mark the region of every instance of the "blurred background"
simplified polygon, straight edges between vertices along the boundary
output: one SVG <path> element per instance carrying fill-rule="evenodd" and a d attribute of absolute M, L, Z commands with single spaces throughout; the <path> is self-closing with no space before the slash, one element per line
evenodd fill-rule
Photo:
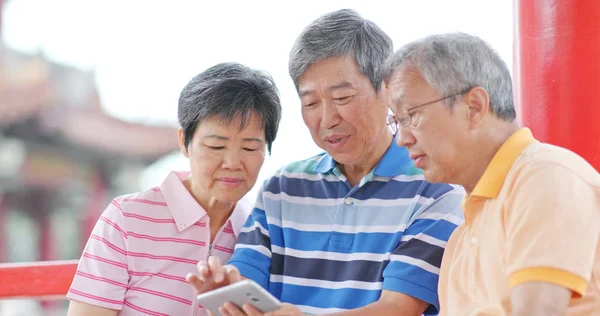
<path fill-rule="evenodd" d="M 181 89 L 194 75 L 219 62 L 234 61 L 268 71 L 278 84 L 283 104 L 283 118 L 277 139 L 260 175 L 259 183 L 284 164 L 319 153 L 300 117 L 299 100 L 287 71 L 287 57 L 295 38 L 305 26 L 320 15 L 336 9 L 351 8 L 375 22 L 391 36 L 397 48 L 405 42 L 434 33 L 460 31 L 477 35 L 490 42 L 512 69 L 512 1 L 505 0 L 333 1 L 226 1 L 48 0 L 0 0 L 0 262 L 77 259 L 99 215 L 113 197 L 146 189 L 161 183 L 170 170 L 187 170 L 188 161 L 179 153 L 176 140 L 177 120 L 177 101 Z M 0 300 L 0 315 L 65 315 L 67 301 Z M 249 194 L 256 195 L 257 187 Z"/>

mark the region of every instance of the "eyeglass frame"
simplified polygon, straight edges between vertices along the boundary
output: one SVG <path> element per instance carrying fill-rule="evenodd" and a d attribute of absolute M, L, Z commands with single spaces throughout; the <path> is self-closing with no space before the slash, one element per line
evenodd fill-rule
<path fill-rule="evenodd" d="M 403 108 L 403 116 L 401 117 L 391 114 L 387 115 L 386 120 L 386 124 L 394 136 L 399 132 L 400 126 L 405 127 L 411 127 L 412 120 L 415 113 L 411 114 L 409 111 L 442 101 L 454 97 L 465 94 L 472 90 L 472 86 L 458 93 L 452 94 L 441 98 L 418 105 L 411 107 L 413 108 L 407 109 Z M 407 123 L 401 123 L 403 119 Z M 391 127 L 393 123 L 394 128 Z"/>

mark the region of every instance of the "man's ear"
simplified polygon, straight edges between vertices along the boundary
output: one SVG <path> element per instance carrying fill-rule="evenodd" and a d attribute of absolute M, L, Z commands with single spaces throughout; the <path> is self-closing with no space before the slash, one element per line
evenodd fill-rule
<path fill-rule="evenodd" d="M 386 82 L 382 81 L 380 85 L 379 89 L 377 92 L 377 96 L 387 104 L 388 104 L 389 91 Z"/>
<path fill-rule="evenodd" d="M 468 109 L 468 116 L 469 126 L 472 128 L 480 126 L 483 122 L 487 114 L 491 113 L 490 103 L 489 96 L 487 92 L 484 88 L 480 87 L 475 87 L 465 94 L 464 99 Z"/>
<path fill-rule="evenodd" d="M 178 140 L 179 147 L 182 154 L 187 158 L 189 158 L 188 152 L 186 147 L 185 144 L 185 139 L 184 135 L 183 130 L 180 126 L 177 132 Z"/>

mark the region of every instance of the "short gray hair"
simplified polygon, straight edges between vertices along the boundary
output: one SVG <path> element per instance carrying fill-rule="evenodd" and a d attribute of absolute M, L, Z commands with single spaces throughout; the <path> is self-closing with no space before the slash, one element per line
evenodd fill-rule
<path fill-rule="evenodd" d="M 484 41 L 478 37 L 462 33 L 450 33 L 429 36 L 405 45 L 395 52 L 385 65 L 384 75 L 385 81 L 389 81 L 394 72 L 400 68 L 418 71 L 424 80 L 442 96 L 446 96 L 478 86 L 484 88 L 489 95 L 491 111 L 501 119 L 512 122 L 516 117 L 513 100 L 512 83 L 508 67 L 496 52 Z M 448 99 L 447 104 L 454 104 L 458 97 Z"/>
<path fill-rule="evenodd" d="M 249 116 L 254 112 L 261 118 L 268 150 L 270 154 L 272 145 L 276 137 L 281 116 L 281 106 L 278 90 L 271 76 L 266 72 L 253 69 L 238 63 L 228 62 L 230 63 L 221 63 L 209 68 L 196 76 L 184 87 L 180 95 L 178 107 L 178 119 L 183 131 L 185 148 L 187 148 L 193 136 L 198 125 L 208 118 L 217 117 L 228 123 L 237 117 L 241 117 L 241 130 L 247 125 Z"/>
<path fill-rule="evenodd" d="M 361 17 L 356 11 L 349 9 L 343 9 L 322 15 L 304 29 L 295 42 L 289 56 L 289 73 L 297 89 L 299 79 L 309 66 L 316 62 L 332 57 L 352 56 L 356 59 L 360 72 L 368 77 L 375 90 L 379 90 L 383 80 L 382 69 L 384 62 L 393 52 L 393 44 L 391 38 L 372 22 Z"/>

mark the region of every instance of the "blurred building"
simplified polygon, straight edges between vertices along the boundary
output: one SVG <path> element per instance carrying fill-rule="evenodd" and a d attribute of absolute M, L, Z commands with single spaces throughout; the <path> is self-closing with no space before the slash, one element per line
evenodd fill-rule
<path fill-rule="evenodd" d="M 95 86 L 93 73 L 71 68 L 48 61 L 42 56 L 23 55 L 0 45 L 0 262 L 11 262 L 68 259 L 78 258 L 95 222 L 112 197 L 139 190 L 138 179 L 143 169 L 164 155 L 177 149 L 176 129 L 172 127 L 157 127 L 123 121 L 103 113 Z"/>

